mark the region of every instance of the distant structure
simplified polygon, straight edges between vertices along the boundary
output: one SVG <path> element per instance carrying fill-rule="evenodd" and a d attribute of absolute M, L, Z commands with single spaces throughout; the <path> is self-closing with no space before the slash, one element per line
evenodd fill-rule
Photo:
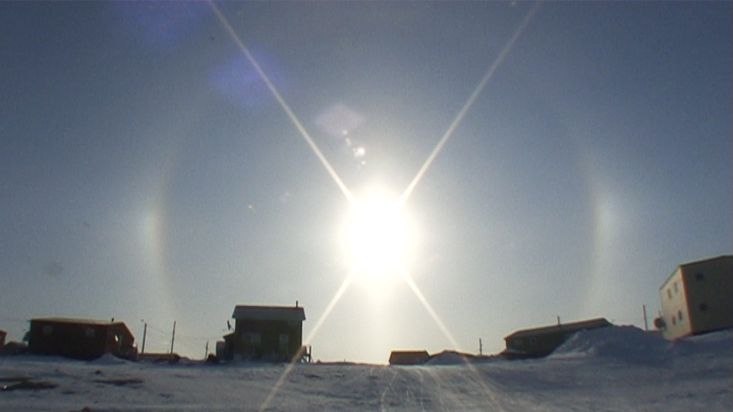
<path fill-rule="evenodd" d="M 612 326 L 610 322 L 604 318 L 597 318 L 595 319 L 574 322 L 521 330 L 515 332 L 505 337 L 506 348 L 502 355 L 511 358 L 527 358 L 547 356 L 566 341 L 571 335 L 579 331 L 584 330 Z"/>
<path fill-rule="evenodd" d="M 667 339 L 674 339 L 733 327 L 733 256 L 728 255 L 682 264 L 677 267 L 659 289 L 661 305 L 661 316 L 654 321 L 655 325 Z"/>
<path fill-rule="evenodd" d="M 180 362 L 181 356 L 176 353 L 166 352 L 157 352 L 159 353 L 151 352 L 144 353 L 137 354 L 137 361 L 146 361 L 156 363 L 160 363 L 164 362 L 171 363 L 175 363 Z"/>
<path fill-rule="evenodd" d="M 7 335 L 6 331 L 0 330 L 0 349 L 1 349 L 4 347 L 5 343 L 5 339 Z"/>
<path fill-rule="evenodd" d="M 427 351 L 423 350 L 396 350 L 391 352 L 389 359 L 389 365 L 417 365 L 424 364 L 430 360 L 430 356 Z"/>
<path fill-rule="evenodd" d="M 133 346 L 134 338 L 131 332 L 123 322 L 106 321 L 83 319 L 59 318 L 50 318 L 39 318 L 30 320 L 29 344 L 28 348 L 31 353 L 62 356 L 79 359 L 95 359 L 107 353 L 123 358 L 134 359 L 138 350 Z"/>
<path fill-rule="evenodd" d="M 235 307 L 232 316 L 235 321 L 235 327 L 233 332 L 224 336 L 224 344 L 217 344 L 217 356 L 221 359 L 242 359 L 249 360 L 282 361 L 300 360 L 306 354 L 306 350 L 302 345 L 302 324 L 305 319 L 304 308 L 297 306 L 257 306 L 239 305 Z"/>

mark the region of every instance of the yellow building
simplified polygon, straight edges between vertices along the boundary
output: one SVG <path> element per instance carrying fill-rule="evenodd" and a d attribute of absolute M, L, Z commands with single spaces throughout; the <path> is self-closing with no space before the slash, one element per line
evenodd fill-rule
<path fill-rule="evenodd" d="M 660 288 L 660 296 L 662 312 L 662 317 L 655 319 L 655 326 L 662 331 L 664 338 L 673 339 L 733 327 L 733 256 L 727 255 L 679 265 Z"/>

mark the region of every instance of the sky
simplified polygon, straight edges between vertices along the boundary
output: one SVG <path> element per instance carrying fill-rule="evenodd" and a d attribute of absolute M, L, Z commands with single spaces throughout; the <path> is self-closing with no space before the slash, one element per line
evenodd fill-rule
<path fill-rule="evenodd" d="M 386 362 L 391 349 L 459 350 L 492 353 L 502 350 L 504 337 L 516 329 L 603 316 L 616 323 L 643 326 L 642 305 L 647 305 L 649 324 L 659 309 L 658 288 L 679 263 L 731 253 L 733 196 L 731 4 L 724 2 L 561 2 L 220 2 L 1 2 L 0 19 L 0 328 L 19 341 L 33 317 L 60 316 L 124 320 L 140 344 L 144 323 L 148 324 L 146 351 L 168 351 L 173 321 L 177 322 L 175 351 L 198 358 L 228 331 L 226 323 L 236 304 L 304 306 L 304 336 L 311 338 L 314 359 Z M 378 260 L 354 249 L 348 216 L 374 194 L 379 199 L 404 199 L 398 220 L 374 219 L 367 227 L 403 228 L 362 246 L 393 254 L 399 269 L 369 275 L 354 263 Z"/>

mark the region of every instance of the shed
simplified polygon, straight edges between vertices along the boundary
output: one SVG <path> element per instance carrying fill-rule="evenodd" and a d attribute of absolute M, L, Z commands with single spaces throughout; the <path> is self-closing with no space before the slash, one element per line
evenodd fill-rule
<path fill-rule="evenodd" d="M 519 358 L 542 357 L 548 355 L 565 342 L 568 337 L 581 330 L 592 329 L 603 327 L 612 326 L 610 322 L 604 318 L 597 318 L 588 320 L 574 322 L 541 327 L 521 330 L 515 332 L 505 337 L 506 349 L 502 354 L 507 357 L 514 358 Z"/>
<path fill-rule="evenodd" d="M 134 337 L 124 322 L 107 321 L 84 319 L 60 318 L 51 317 L 32 319 L 29 334 L 29 351 L 32 353 L 48 355 L 56 355 L 80 359 L 93 359 L 108 353 L 123 358 L 134 359 L 138 350 L 133 346 Z"/>
<path fill-rule="evenodd" d="M 430 360 L 430 356 L 427 351 L 423 350 L 396 350 L 391 352 L 389 359 L 389 365 L 417 365 L 424 364 Z"/>
<path fill-rule="evenodd" d="M 305 353 L 302 344 L 302 324 L 305 319 L 304 308 L 297 306 L 263 306 L 237 305 L 234 309 L 232 317 L 235 321 L 235 327 L 234 332 L 224 336 L 225 348 L 224 358 L 276 361 L 285 361 L 298 360 Z"/>

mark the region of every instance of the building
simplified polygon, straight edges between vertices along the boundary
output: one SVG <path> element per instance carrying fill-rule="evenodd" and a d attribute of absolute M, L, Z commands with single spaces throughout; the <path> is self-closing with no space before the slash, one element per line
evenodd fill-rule
<path fill-rule="evenodd" d="M 28 348 L 31 353 L 62 356 L 80 359 L 93 359 L 108 353 L 123 358 L 134 359 L 138 350 L 133 346 L 134 340 L 133 335 L 123 322 L 62 318 L 37 318 L 30 321 L 29 343 Z"/>
<path fill-rule="evenodd" d="M 302 323 L 305 319 L 304 309 L 296 304 L 292 307 L 276 306 L 255 306 L 239 305 L 235 307 L 232 317 L 235 321 L 234 332 L 224 336 L 224 350 L 219 356 L 226 359 L 239 359 L 277 361 L 284 361 L 299 360 L 305 352 L 302 343 Z"/>
<path fill-rule="evenodd" d="M 661 317 L 655 320 L 655 325 L 667 339 L 673 339 L 733 327 L 733 260 L 733 256 L 727 255 L 678 265 L 659 289 L 661 305 Z"/>
<path fill-rule="evenodd" d="M 430 360 L 430 356 L 427 351 L 423 350 L 422 351 L 416 350 L 396 350 L 391 352 L 389 359 L 389 365 L 417 365 L 424 364 Z"/>
<path fill-rule="evenodd" d="M 5 331 L 1 330 L 0 331 L 0 349 L 4 348 L 6 336 L 7 335 Z"/>
<path fill-rule="evenodd" d="M 521 330 L 515 332 L 505 337 L 506 348 L 502 355 L 512 358 L 521 358 L 540 357 L 547 356 L 566 341 L 571 335 L 581 330 L 593 329 L 603 327 L 612 326 L 612 324 L 604 318 L 597 318 L 595 319 L 555 325 Z"/>
<path fill-rule="evenodd" d="M 167 352 L 163 353 L 145 352 L 147 353 L 140 353 L 136 356 L 138 361 L 146 361 L 156 363 L 161 363 L 165 362 L 170 363 L 176 363 L 181 360 L 181 356 L 176 353 Z"/>

